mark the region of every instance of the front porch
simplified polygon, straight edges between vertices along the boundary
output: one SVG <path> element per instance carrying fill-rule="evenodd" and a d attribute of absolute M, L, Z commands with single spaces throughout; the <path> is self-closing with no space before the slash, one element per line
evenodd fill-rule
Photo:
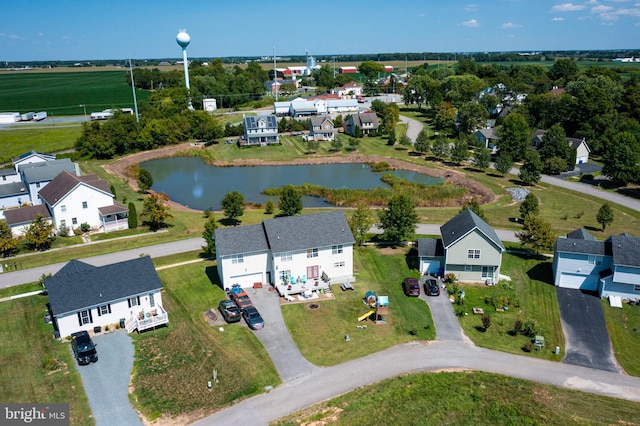
<path fill-rule="evenodd" d="M 153 309 L 145 311 L 143 308 L 138 312 L 131 315 L 125 322 L 125 328 L 129 334 L 135 330 L 139 332 L 169 323 L 168 322 L 168 313 L 164 310 L 162 306 L 158 305 Z"/>

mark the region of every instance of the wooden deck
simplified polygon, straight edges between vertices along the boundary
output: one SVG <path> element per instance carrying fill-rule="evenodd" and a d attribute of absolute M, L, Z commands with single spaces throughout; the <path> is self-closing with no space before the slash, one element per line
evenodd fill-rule
<path fill-rule="evenodd" d="M 143 315 L 141 310 L 139 313 L 133 315 L 128 319 L 126 320 L 125 324 L 128 334 L 136 330 L 139 332 L 160 326 L 168 323 L 168 314 L 159 304 L 155 309 L 150 311 L 150 313 L 156 312 L 155 316 L 152 314 Z"/>

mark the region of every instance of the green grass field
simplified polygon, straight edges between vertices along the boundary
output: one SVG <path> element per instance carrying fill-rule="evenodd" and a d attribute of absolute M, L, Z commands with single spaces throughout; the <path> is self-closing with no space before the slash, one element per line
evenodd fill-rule
<path fill-rule="evenodd" d="M 33 150 L 41 152 L 52 153 L 73 148 L 83 129 L 80 124 L 71 126 L 69 125 L 61 125 L 57 127 L 33 127 L 28 129 L 22 128 L 10 128 L 0 130 L 0 139 L 2 142 L 2 149 L 0 152 L 0 164 L 10 162 L 11 159 L 29 151 Z"/>
<path fill-rule="evenodd" d="M 133 107 L 133 97 L 131 88 L 127 83 L 125 77 L 128 70 L 117 71 L 44 73 L 30 72 L 0 74 L 0 93 L 2 93 L 2 110 L 7 111 L 14 111 L 24 113 L 30 111 L 47 111 L 50 116 L 80 115 L 84 114 L 84 108 L 80 105 L 85 105 L 87 114 L 110 108 L 116 108 Z M 137 90 L 136 95 L 139 101 L 147 98 L 149 93 Z"/>
<path fill-rule="evenodd" d="M 640 376 L 640 306 L 625 304 L 622 305 L 622 309 L 609 306 L 608 300 L 603 300 L 602 305 L 604 312 L 608 331 L 612 344 L 616 358 L 627 374 L 634 376 Z"/>
<path fill-rule="evenodd" d="M 373 385 L 364 387 L 292 414 L 273 423 L 275 425 L 314 425 L 337 424 L 356 426 L 383 425 L 588 425 L 637 424 L 636 418 L 640 404 L 628 401 L 551 386 L 483 372 L 440 372 L 434 373 L 412 374 L 383 381 Z"/>

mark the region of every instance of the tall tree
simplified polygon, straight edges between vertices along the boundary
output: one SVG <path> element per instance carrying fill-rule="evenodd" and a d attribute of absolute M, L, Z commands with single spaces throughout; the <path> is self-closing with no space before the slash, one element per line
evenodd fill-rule
<path fill-rule="evenodd" d="M 283 216 L 293 216 L 302 211 L 303 207 L 301 196 L 295 187 L 291 185 L 287 185 L 282 189 L 279 200 L 278 206 Z"/>
<path fill-rule="evenodd" d="M 516 234 L 523 246 L 528 247 L 537 253 L 545 251 L 551 250 L 555 241 L 555 236 L 552 231 L 551 224 L 541 217 L 534 215 L 529 215 L 524 219 L 523 231 Z"/>
<path fill-rule="evenodd" d="M 384 231 L 382 237 L 384 240 L 392 242 L 404 242 L 415 230 L 418 219 L 413 199 L 407 194 L 400 193 L 393 196 L 389 202 L 387 208 L 378 213 L 380 224 Z"/>
<path fill-rule="evenodd" d="M 216 254 L 215 241 L 215 230 L 217 227 L 217 223 L 215 218 L 212 214 L 205 223 L 204 230 L 202 236 L 206 243 L 206 245 L 202 247 L 204 256 L 208 258 L 214 258 Z"/>
<path fill-rule="evenodd" d="M 353 214 L 348 221 L 351 230 L 354 236 L 355 242 L 358 246 L 363 244 L 366 235 L 369 231 L 373 223 L 370 207 L 364 203 L 359 203 Z"/>
<path fill-rule="evenodd" d="M 568 162 L 571 158 L 571 148 L 568 143 L 564 129 L 559 125 L 554 125 L 542 136 L 542 142 L 538 148 L 538 151 L 543 162 L 554 157 L 559 157 Z"/>
<path fill-rule="evenodd" d="M 614 214 L 613 210 L 609 204 L 605 202 L 600 208 L 596 216 L 597 221 L 602 227 L 602 231 L 604 231 L 606 227 L 611 224 L 614 220 Z"/>
<path fill-rule="evenodd" d="M 500 152 L 497 157 L 495 163 L 496 170 L 504 176 L 505 174 L 510 173 L 514 163 L 511 157 L 506 153 Z"/>
<path fill-rule="evenodd" d="M 561 85 L 563 85 L 572 80 L 576 78 L 579 72 L 577 64 L 574 60 L 570 59 L 558 59 L 549 71 L 549 77 L 554 81 Z"/>
<path fill-rule="evenodd" d="M 506 153 L 515 161 L 520 160 L 524 155 L 530 143 L 530 137 L 531 133 L 526 120 L 522 114 L 511 112 L 505 119 L 502 127 L 498 131 L 499 140 L 498 144 L 501 154 Z"/>
<path fill-rule="evenodd" d="M 30 224 L 25 233 L 25 238 L 27 241 L 29 246 L 35 250 L 44 251 L 49 249 L 53 240 L 53 235 L 54 225 L 50 222 L 47 221 L 38 213 L 35 220 Z"/>
<path fill-rule="evenodd" d="M 14 255 L 17 250 L 19 243 L 18 239 L 14 238 L 11 230 L 6 221 L 0 219 L 0 257 L 5 258 Z"/>
<path fill-rule="evenodd" d="M 452 107 L 450 103 L 442 103 L 434 119 L 434 127 L 437 131 L 442 132 L 446 135 L 448 134 L 452 134 L 455 132 L 456 110 Z"/>
<path fill-rule="evenodd" d="M 130 229 L 134 229 L 138 227 L 138 217 L 136 207 L 134 203 L 130 202 L 128 205 L 128 217 L 127 215 L 128 223 L 128 228 Z"/>
<path fill-rule="evenodd" d="M 467 209 L 471 210 L 474 213 L 481 218 L 481 219 L 486 220 L 486 218 L 482 209 L 479 203 L 475 197 L 471 199 L 466 201 L 460 211 L 461 212 L 462 212 Z"/>
<path fill-rule="evenodd" d="M 609 146 L 604 155 L 604 164 L 602 173 L 612 179 L 617 185 L 626 185 L 627 183 L 637 181 L 640 174 L 640 168 L 638 164 L 640 159 L 640 150 L 638 147 L 638 142 L 634 136 L 628 132 L 623 132 L 614 136 Z"/>
<path fill-rule="evenodd" d="M 166 204 L 168 197 L 164 194 L 159 193 L 157 194 L 152 194 L 145 199 L 143 203 L 143 209 L 141 216 L 146 220 L 142 223 L 148 227 L 154 232 L 160 229 L 167 227 L 168 225 L 167 221 L 174 216 L 169 212 L 169 208 Z"/>
<path fill-rule="evenodd" d="M 524 219 L 530 215 L 539 215 L 539 205 L 538 198 L 531 192 L 529 192 L 521 204 L 519 208 L 520 216 Z"/>
<path fill-rule="evenodd" d="M 426 129 L 422 129 L 424 130 L 421 130 L 416 139 L 414 146 L 414 148 L 417 152 L 421 153 L 425 153 L 429 151 L 430 147 L 430 142 L 428 133 Z"/>
<path fill-rule="evenodd" d="M 464 133 L 471 133 L 481 128 L 484 128 L 489 115 L 486 109 L 476 101 L 470 101 L 464 103 L 458 110 L 458 122 L 460 127 L 460 131 Z"/>
<path fill-rule="evenodd" d="M 224 212 L 225 217 L 231 221 L 235 224 L 238 224 L 239 222 L 238 218 L 244 214 L 245 206 L 244 207 L 245 201 L 243 195 L 236 191 L 231 191 L 224 196 L 222 201 L 221 206 Z"/>
<path fill-rule="evenodd" d="M 431 152 L 438 158 L 443 158 L 449 155 L 449 143 L 447 139 L 440 135 L 434 142 L 431 147 Z"/>
<path fill-rule="evenodd" d="M 475 167 L 481 170 L 485 170 L 489 167 L 491 158 L 489 151 L 483 147 L 477 147 L 474 155 L 473 162 Z"/>
<path fill-rule="evenodd" d="M 452 161 L 459 164 L 467 160 L 469 156 L 468 144 L 464 137 L 459 137 L 454 144 L 453 148 L 451 150 L 451 157 Z"/>
<path fill-rule="evenodd" d="M 538 182 L 541 177 L 541 173 L 543 168 L 543 164 L 540 159 L 539 154 L 535 151 L 527 151 L 525 155 L 524 163 L 521 167 L 519 176 L 521 181 L 528 185 L 531 185 Z"/>
<path fill-rule="evenodd" d="M 140 168 L 138 172 L 137 180 L 140 191 L 145 192 L 149 190 L 153 185 L 153 178 L 150 172 L 146 169 Z"/>

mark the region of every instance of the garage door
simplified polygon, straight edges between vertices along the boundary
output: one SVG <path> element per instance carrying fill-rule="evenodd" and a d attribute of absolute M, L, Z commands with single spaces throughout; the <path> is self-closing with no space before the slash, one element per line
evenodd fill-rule
<path fill-rule="evenodd" d="M 440 261 L 431 259 L 425 259 L 424 261 L 423 259 L 420 269 L 421 273 L 427 273 L 435 276 L 438 272 L 440 267 Z"/>
<path fill-rule="evenodd" d="M 235 284 L 239 284 L 241 287 L 246 288 L 252 287 L 254 283 L 258 282 L 263 283 L 262 273 L 258 273 L 246 274 L 243 275 L 233 276 L 230 277 L 230 283 L 231 285 Z"/>
<path fill-rule="evenodd" d="M 582 275 L 570 274 L 563 273 L 560 279 L 559 286 L 564 288 L 568 288 L 584 290 L 591 290 L 593 291 L 597 289 L 597 276 L 592 275 L 586 276 Z"/>

